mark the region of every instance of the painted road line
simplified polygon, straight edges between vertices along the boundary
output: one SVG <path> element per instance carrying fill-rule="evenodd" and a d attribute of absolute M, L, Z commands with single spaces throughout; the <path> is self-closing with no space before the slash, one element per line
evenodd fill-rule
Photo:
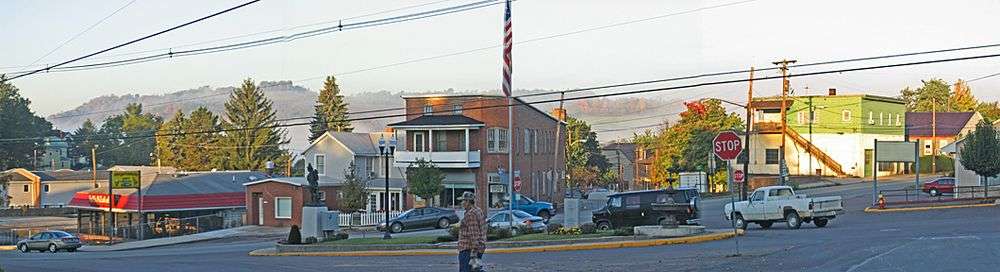
<path fill-rule="evenodd" d="M 897 208 L 888 208 L 882 209 L 870 207 L 865 208 L 865 213 L 879 213 L 898 212 L 921 211 L 931 210 L 946 209 L 963 208 L 986 207 L 994 207 L 998 205 L 995 203 L 990 203 L 988 204 L 977 204 L 957 205 L 939 206 L 919 207 Z"/>
<path fill-rule="evenodd" d="M 12 245 L 3 245 L 5 246 L 0 246 L 0 251 L 5 251 L 16 250 L 16 246 Z"/>

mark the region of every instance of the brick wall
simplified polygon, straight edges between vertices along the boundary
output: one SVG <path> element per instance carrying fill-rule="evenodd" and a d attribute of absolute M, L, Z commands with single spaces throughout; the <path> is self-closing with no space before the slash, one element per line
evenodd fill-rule
<path fill-rule="evenodd" d="M 307 192 L 301 187 L 279 182 L 266 182 L 252 185 L 246 187 L 247 220 L 246 224 L 253 225 L 258 224 L 258 201 L 254 197 L 254 193 L 260 193 L 264 200 L 263 208 L 264 226 L 287 227 L 294 225 L 300 225 L 302 208 Z M 290 219 L 283 219 L 275 218 L 275 197 L 292 197 L 292 215 Z"/>

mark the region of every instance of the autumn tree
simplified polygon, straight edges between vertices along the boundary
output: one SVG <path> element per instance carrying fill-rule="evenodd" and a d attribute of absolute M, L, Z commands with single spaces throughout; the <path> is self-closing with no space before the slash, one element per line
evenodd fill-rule
<path fill-rule="evenodd" d="M 225 146 L 226 155 L 225 168 L 230 169 L 253 170 L 263 170 L 267 161 L 272 161 L 279 163 L 278 159 L 287 154 L 280 146 L 288 143 L 285 130 L 277 127 L 276 114 L 271 101 L 265 97 L 263 91 L 257 87 L 252 79 L 245 79 L 241 88 L 234 89 L 225 105 L 226 120 L 222 123 L 222 127 L 226 130 L 220 141 L 220 146 Z"/>
<path fill-rule="evenodd" d="M 312 142 L 328 131 L 336 131 L 351 132 L 353 129 L 348 118 L 348 105 L 337 84 L 334 76 L 328 76 L 323 87 L 320 91 L 315 108 L 315 112 L 310 129 L 311 134 L 308 141 Z"/>

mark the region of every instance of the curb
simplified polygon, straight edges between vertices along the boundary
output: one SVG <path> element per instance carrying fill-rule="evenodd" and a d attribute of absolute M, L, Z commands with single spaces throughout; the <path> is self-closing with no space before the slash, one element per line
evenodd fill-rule
<path fill-rule="evenodd" d="M 975 204 L 957 205 L 939 206 L 919 207 L 897 208 L 891 208 L 881 209 L 870 207 L 865 208 L 864 211 L 866 213 L 886 213 L 897 212 L 920 211 L 932 210 L 945 209 L 964 208 L 985 207 L 994 207 L 998 205 L 995 203 L 990 203 L 986 204 Z"/>
<path fill-rule="evenodd" d="M 0 246 L 0 251 L 7 251 L 16 250 L 16 246 L 12 245 L 6 245 L 4 246 Z"/>
<path fill-rule="evenodd" d="M 197 240 L 193 240 L 181 242 L 165 244 L 146 245 L 127 248 L 109 249 L 105 246 L 87 246 L 93 248 L 87 249 L 82 248 L 77 251 L 84 252 L 108 252 L 125 251 L 152 248 L 179 245 L 208 241 L 222 239 L 225 237 L 212 237 L 212 238 Z"/>
<path fill-rule="evenodd" d="M 636 241 L 623 241 L 580 244 L 558 245 L 528 247 L 487 249 L 486 253 L 496 254 L 519 253 L 528 253 L 570 251 L 604 249 L 659 246 L 666 245 L 698 243 L 732 238 L 737 235 L 731 232 L 718 232 L 685 237 Z M 335 252 L 299 252 L 277 253 L 273 248 L 257 249 L 249 253 L 250 256 L 314 256 L 337 257 L 358 257 L 381 256 L 416 256 L 439 255 L 458 255 L 455 249 L 426 250 L 375 251 Z"/>

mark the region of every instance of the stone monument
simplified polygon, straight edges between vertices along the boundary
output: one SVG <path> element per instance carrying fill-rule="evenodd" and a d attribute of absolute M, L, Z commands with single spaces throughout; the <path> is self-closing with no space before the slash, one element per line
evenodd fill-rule
<path fill-rule="evenodd" d="M 301 233 L 303 238 L 314 237 L 318 240 L 323 240 L 325 234 L 323 226 L 324 218 L 328 212 L 326 205 L 321 199 L 318 181 L 318 172 L 310 163 L 307 167 L 307 174 L 306 179 L 308 183 L 306 187 L 309 193 L 309 197 L 303 206 L 301 228 Z"/>

